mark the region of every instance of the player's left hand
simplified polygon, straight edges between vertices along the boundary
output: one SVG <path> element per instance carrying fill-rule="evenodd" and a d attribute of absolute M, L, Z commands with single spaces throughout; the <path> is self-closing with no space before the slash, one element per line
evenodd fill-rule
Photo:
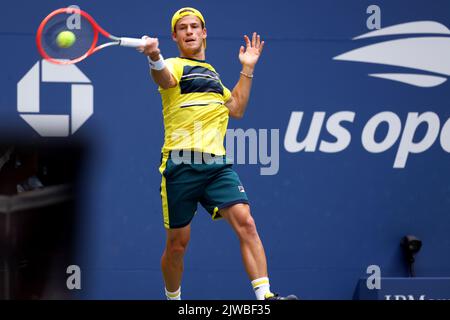
<path fill-rule="evenodd" d="M 264 45 L 264 41 L 261 41 L 260 36 L 254 31 L 251 42 L 247 35 L 243 36 L 246 44 L 246 49 L 244 46 L 240 46 L 239 59 L 242 65 L 250 67 L 254 67 L 256 64 L 262 52 Z"/>

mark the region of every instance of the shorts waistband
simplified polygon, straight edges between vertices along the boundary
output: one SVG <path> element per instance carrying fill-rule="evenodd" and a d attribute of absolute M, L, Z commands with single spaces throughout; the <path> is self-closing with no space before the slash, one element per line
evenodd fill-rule
<path fill-rule="evenodd" d="M 199 164 L 210 164 L 211 162 L 215 162 L 219 161 L 222 163 L 228 163 L 226 155 L 218 155 L 196 151 L 190 150 L 171 150 L 168 155 L 168 159 L 177 160 L 178 163 Z"/>

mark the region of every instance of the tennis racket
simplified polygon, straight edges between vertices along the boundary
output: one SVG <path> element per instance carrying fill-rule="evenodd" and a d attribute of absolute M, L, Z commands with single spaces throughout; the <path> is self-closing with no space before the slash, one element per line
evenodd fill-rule
<path fill-rule="evenodd" d="M 54 11 L 44 18 L 38 28 L 36 38 L 37 47 L 40 54 L 43 58 L 52 63 L 65 65 L 78 63 L 101 49 L 112 46 L 119 46 L 137 48 L 145 45 L 145 40 L 136 38 L 119 37 L 112 35 L 106 31 L 85 11 L 72 7 L 61 8 Z M 70 31 L 75 41 L 69 46 L 65 47 L 61 47 L 57 40 L 59 34 L 64 31 Z M 98 45 L 99 33 L 111 41 Z"/>

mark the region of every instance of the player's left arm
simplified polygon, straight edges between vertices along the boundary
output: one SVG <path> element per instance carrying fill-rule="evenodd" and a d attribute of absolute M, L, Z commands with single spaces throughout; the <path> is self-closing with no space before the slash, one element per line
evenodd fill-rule
<path fill-rule="evenodd" d="M 252 83 L 254 70 L 259 58 L 261 55 L 264 45 L 264 41 L 261 41 L 260 36 L 254 31 L 251 42 L 245 34 L 244 38 L 246 45 L 245 49 L 244 46 L 240 46 L 239 59 L 242 65 L 242 71 L 238 81 L 231 93 L 231 97 L 225 104 L 229 110 L 229 115 L 234 118 L 242 118 L 244 114 L 249 99 Z"/>

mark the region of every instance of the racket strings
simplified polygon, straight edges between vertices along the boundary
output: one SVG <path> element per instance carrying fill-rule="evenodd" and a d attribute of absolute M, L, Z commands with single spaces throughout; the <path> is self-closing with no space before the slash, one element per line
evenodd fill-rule
<path fill-rule="evenodd" d="M 41 41 L 42 48 L 49 57 L 53 59 L 64 60 L 73 60 L 82 56 L 88 52 L 93 45 L 95 34 L 95 30 L 91 23 L 87 19 L 80 15 L 76 15 L 64 13 L 60 13 L 50 18 L 45 25 L 42 32 Z M 57 40 L 59 34 L 64 31 L 71 31 L 75 36 L 75 40 L 72 45 L 65 47 L 61 47 Z"/>

